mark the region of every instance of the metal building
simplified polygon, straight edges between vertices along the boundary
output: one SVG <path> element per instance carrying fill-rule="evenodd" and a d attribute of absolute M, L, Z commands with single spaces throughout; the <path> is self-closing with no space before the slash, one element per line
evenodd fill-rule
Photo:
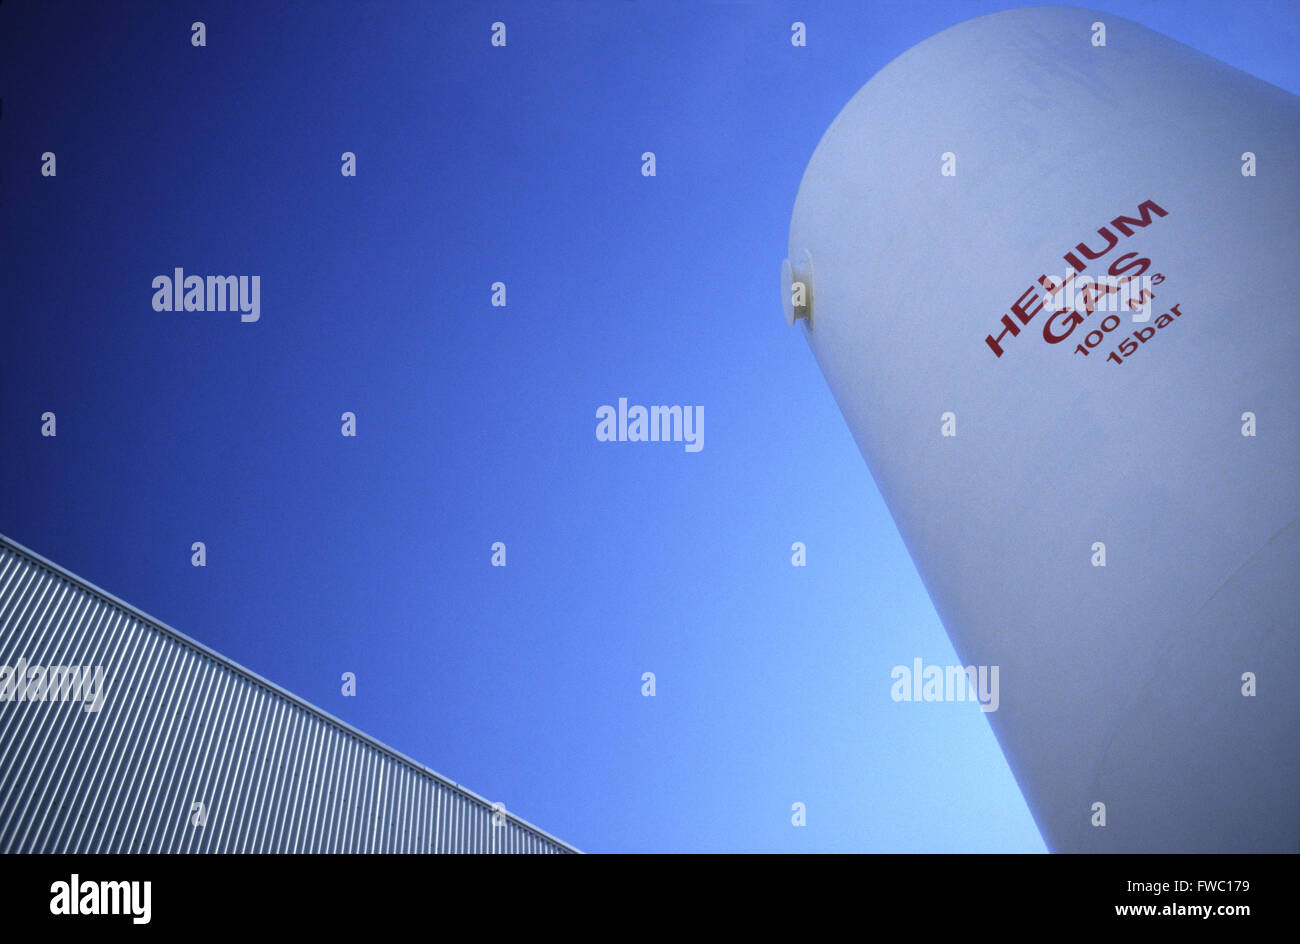
<path fill-rule="evenodd" d="M 569 853 L 577 850 L 32 552 L 0 534 L 0 852 L 214 852 Z"/>

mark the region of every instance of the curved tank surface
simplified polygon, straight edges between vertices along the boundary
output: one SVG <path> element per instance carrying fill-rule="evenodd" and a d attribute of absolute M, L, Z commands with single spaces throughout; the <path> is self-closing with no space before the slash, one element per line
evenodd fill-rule
<path fill-rule="evenodd" d="M 888 506 L 963 664 L 999 667 L 999 706 L 986 714 L 1050 849 L 1065 852 L 1296 851 L 1300 848 L 1300 536 L 1297 477 L 1298 325 L 1293 273 L 1300 221 L 1300 98 L 1121 17 L 1078 8 L 1038 7 L 992 14 L 957 25 L 904 52 L 853 95 L 816 147 L 797 193 L 781 282 L 786 316 L 804 334 Z"/>

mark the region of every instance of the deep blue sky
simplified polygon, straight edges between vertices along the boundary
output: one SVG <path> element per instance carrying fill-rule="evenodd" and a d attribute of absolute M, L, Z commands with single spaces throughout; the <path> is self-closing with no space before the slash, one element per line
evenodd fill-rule
<path fill-rule="evenodd" d="M 0 6 L 0 168 L 5 242 L 0 280 L 0 531 L 453 779 L 586 850 L 1042 851 L 1043 845 L 983 715 L 973 704 L 896 704 L 889 699 L 891 666 L 957 659 L 802 336 L 784 325 L 778 289 L 793 196 L 817 141 L 843 105 L 882 66 L 930 34 L 1008 3 L 221 3 L 7 3 Z M 1113 2 L 1106 7 L 1297 93 L 1300 17 L 1294 2 Z M 705 406 L 705 449 L 596 442 L 594 410 L 623 396 L 634 402 Z M 261 322 L 221 313 L 153 312 L 151 280 L 181 265 L 188 273 L 261 275 Z M 809 47 L 790 47 L 791 21 L 807 22 Z M 340 436 L 342 411 L 358 414 L 358 438 Z M 41 152 L 57 153 L 57 178 L 39 176 Z M 507 48 L 489 46 L 492 21 L 507 23 Z M 357 153 L 358 177 L 339 175 L 341 152 Z M 58 438 L 41 438 L 39 416 L 56 412 Z M 208 567 L 189 566 L 194 540 L 207 542 Z M 492 542 L 507 543 L 508 567 L 489 566 Z M 191 21 L 206 22 L 207 48 L 190 46 Z M 807 543 L 808 567 L 789 565 L 794 540 Z M 507 283 L 508 307 L 488 304 L 495 280 Z M 644 150 L 657 153 L 657 178 L 639 174 Z M 357 673 L 358 697 L 340 695 L 342 672 Z M 657 673 L 657 697 L 641 697 L 642 672 Z M 807 804 L 807 827 L 790 825 L 793 802 Z"/>

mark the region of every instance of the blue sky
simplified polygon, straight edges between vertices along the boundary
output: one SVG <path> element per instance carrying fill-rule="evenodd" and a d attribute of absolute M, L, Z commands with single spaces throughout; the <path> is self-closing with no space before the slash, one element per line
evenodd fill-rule
<path fill-rule="evenodd" d="M 0 531 L 352 724 L 587 851 L 1043 851 L 1043 844 L 982 713 L 973 704 L 896 704 L 889 699 L 891 666 L 957 658 L 803 338 L 784 324 L 778 289 L 791 207 L 804 168 L 825 128 L 859 87 L 899 53 L 943 28 L 1012 3 L 859 3 L 205 4 L 198 10 L 172 4 L 3 4 L 0 15 L 5 260 L 0 328 Z M 1106 7 L 1291 91 L 1300 91 L 1300 16 L 1294 3 L 1115 2 Z M 635 403 L 703 405 L 705 449 L 596 442 L 594 410 L 623 396 Z M 191 274 L 260 274 L 262 319 L 247 325 L 230 313 L 153 312 L 151 280 L 179 266 Z M 807 22 L 808 47 L 790 47 L 791 21 Z M 57 153 L 57 178 L 39 176 L 43 151 Z M 507 23 L 507 47 L 488 44 L 493 20 Z M 340 436 L 341 412 L 357 414 L 357 438 Z M 42 412 L 57 414 L 58 437 L 40 437 Z M 808 567 L 791 567 L 791 542 L 807 544 Z M 341 152 L 357 154 L 357 177 L 339 175 Z M 190 566 L 191 542 L 206 542 L 207 567 Z M 194 19 L 206 22 L 207 47 L 189 45 Z M 658 176 L 641 176 L 640 154 L 655 151 Z M 507 544 L 507 567 L 489 566 L 494 541 Z M 507 307 L 490 306 L 494 281 L 507 283 Z M 357 697 L 341 695 L 341 673 L 357 674 Z M 791 826 L 792 803 L 807 804 L 807 827 Z M 656 673 L 656 697 L 640 695 L 645 671 Z"/>

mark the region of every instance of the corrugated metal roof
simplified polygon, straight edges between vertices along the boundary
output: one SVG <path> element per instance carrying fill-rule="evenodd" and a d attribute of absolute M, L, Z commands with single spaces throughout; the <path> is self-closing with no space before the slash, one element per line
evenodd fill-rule
<path fill-rule="evenodd" d="M 0 664 L 39 666 L 103 666 L 106 672 L 102 707 L 89 712 L 85 703 L 0 702 L 0 852 L 573 852 L 577 849 L 464 788 L 0 534 Z M 197 825 L 197 804 L 203 804 L 203 825 Z"/>

